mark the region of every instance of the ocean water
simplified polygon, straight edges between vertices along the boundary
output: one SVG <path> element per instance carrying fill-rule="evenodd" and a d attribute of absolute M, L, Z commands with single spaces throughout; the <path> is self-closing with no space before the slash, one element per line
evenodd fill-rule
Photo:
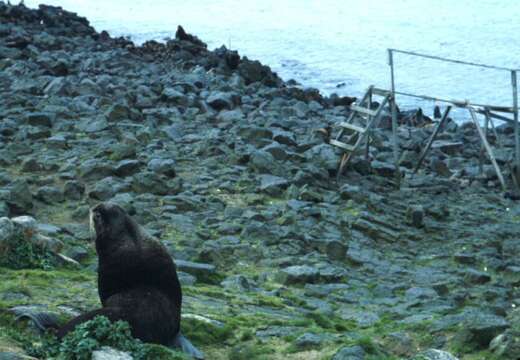
<path fill-rule="evenodd" d="M 363 1 L 345 0 L 199 0 L 195 1 L 173 0 L 45 0 L 47 4 L 58 5 L 87 17 L 97 30 L 106 30 L 113 36 L 129 36 L 138 44 L 150 39 L 161 40 L 173 36 L 178 24 L 205 41 L 211 49 L 223 44 L 239 53 L 267 64 L 284 79 L 294 79 L 306 86 L 318 88 L 321 93 L 360 96 L 370 84 L 385 88 L 390 88 L 390 75 L 387 52 L 388 48 L 408 50 L 434 55 L 510 68 L 520 68 L 520 0 L 367 0 Z M 396 54 L 394 59 L 397 90 L 407 92 L 495 105 L 512 105 L 511 74 L 507 72 L 458 65 Z M 422 106 L 428 113 L 433 107 L 433 102 L 421 102 L 400 95 L 397 99 L 401 107 Z M 41 1 L 25 0 L 26 6 L 35 7 Z"/>

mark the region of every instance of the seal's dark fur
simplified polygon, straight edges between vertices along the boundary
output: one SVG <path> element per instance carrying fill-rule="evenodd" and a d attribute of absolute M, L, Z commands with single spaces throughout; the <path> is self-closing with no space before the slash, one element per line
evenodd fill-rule
<path fill-rule="evenodd" d="M 102 308 L 82 315 L 72 320 L 59 329 L 58 337 L 62 337 L 75 328 L 79 324 L 101 315 L 107 316 L 111 321 L 124 320 L 130 324 L 133 336 L 145 342 L 169 345 L 179 332 L 182 294 L 174 262 L 164 246 L 157 240 L 146 234 L 134 220 L 119 206 L 107 203 L 99 205 L 92 209 L 92 220 L 96 234 L 95 245 L 99 257 L 98 288 Z"/>

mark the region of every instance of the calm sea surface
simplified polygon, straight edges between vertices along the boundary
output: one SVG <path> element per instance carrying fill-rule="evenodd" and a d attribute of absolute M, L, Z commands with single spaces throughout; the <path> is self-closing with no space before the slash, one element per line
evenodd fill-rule
<path fill-rule="evenodd" d="M 231 0 L 199 0 L 195 1 L 177 0 L 45 0 L 47 4 L 58 5 L 87 17 L 97 30 L 106 30 L 114 36 L 126 35 L 138 43 L 151 39 L 161 40 L 174 35 L 177 25 L 181 24 L 187 31 L 197 35 L 213 49 L 223 44 L 250 58 L 257 59 L 270 66 L 284 79 L 292 78 L 307 86 L 316 87 L 326 94 L 361 95 L 370 84 L 388 89 L 390 80 L 386 49 L 395 48 L 511 68 L 520 68 L 520 1 L 516 0 L 364 0 L 276 0 L 247 1 Z M 510 106 L 512 101 L 510 73 L 449 64 L 402 55 L 395 56 L 397 90 L 454 99 L 469 99 L 475 102 Z M 401 105 L 412 106 L 418 105 L 417 100 L 401 97 L 397 99 Z M 36 6 L 40 1 L 26 0 L 25 5 L 32 7 Z M 421 103 L 428 112 L 433 107 L 431 103 Z"/>

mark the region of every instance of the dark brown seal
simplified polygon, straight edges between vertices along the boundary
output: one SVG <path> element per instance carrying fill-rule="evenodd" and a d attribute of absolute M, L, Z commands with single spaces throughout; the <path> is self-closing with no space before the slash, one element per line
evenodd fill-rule
<path fill-rule="evenodd" d="M 91 224 L 95 231 L 95 246 L 99 258 L 98 279 L 98 291 L 103 308 L 82 315 L 70 321 L 58 330 L 58 338 L 62 337 L 75 328 L 75 326 L 91 319 L 98 315 L 104 315 L 112 321 L 123 320 L 129 323 L 133 336 L 145 342 L 171 345 L 179 334 L 182 294 L 174 262 L 164 246 L 157 240 L 149 235 L 117 204 L 103 203 L 91 209 Z"/>

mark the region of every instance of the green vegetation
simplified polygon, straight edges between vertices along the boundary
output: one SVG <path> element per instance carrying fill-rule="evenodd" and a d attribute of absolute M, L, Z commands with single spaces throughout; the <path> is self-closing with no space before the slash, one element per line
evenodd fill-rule
<path fill-rule="evenodd" d="M 54 267 L 56 263 L 54 255 L 48 251 L 36 245 L 31 241 L 26 239 L 31 238 L 32 234 L 25 234 L 19 231 L 18 233 L 4 240 L 0 249 L 0 267 L 5 267 L 13 269 L 22 269 L 31 268 L 50 269 Z"/>
<path fill-rule="evenodd" d="M 272 358 L 268 355 L 274 353 L 274 351 L 271 347 L 263 345 L 255 344 L 247 344 L 243 345 L 238 345 L 233 347 L 229 355 L 229 360 L 267 360 Z"/>
<path fill-rule="evenodd" d="M 233 326 L 231 325 L 218 326 L 212 323 L 189 318 L 187 319 L 183 319 L 182 324 L 182 333 L 189 339 L 195 343 L 202 345 L 221 344 L 233 335 Z"/>
<path fill-rule="evenodd" d="M 173 351 L 161 346 L 156 345 L 144 344 L 138 340 L 134 339 L 131 335 L 128 323 L 121 321 L 112 323 L 106 317 L 99 316 L 78 326 L 75 330 L 64 337 L 60 344 L 54 337 L 46 336 L 43 342 L 38 346 L 32 346 L 28 349 L 29 355 L 46 358 L 55 358 L 61 360 L 90 360 L 92 352 L 99 349 L 104 346 L 108 346 L 123 351 L 132 353 L 133 359 L 140 360 L 165 359 L 172 360 L 184 360 L 188 358 L 182 354 Z"/>

